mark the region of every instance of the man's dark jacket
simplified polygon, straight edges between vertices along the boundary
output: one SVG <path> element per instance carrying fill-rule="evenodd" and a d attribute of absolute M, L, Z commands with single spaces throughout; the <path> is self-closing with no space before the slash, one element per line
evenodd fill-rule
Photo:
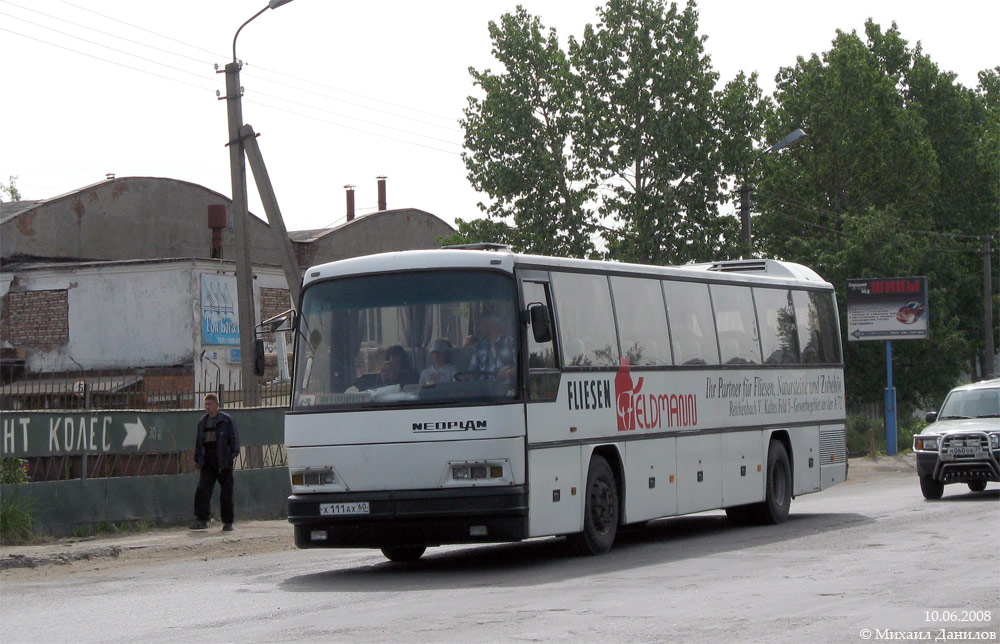
<path fill-rule="evenodd" d="M 239 452 L 239 437 L 236 425 L 232 417 L 219 410 L 216 420 L 216 440 L 217 470 L 231 469 L 236 456 Z M 202 416 L 198 424 L 194 458 L 199 467 L 203 467 L 205 458 L 204 435 L 204 426 L 208 417 L 207 413 Z"/>

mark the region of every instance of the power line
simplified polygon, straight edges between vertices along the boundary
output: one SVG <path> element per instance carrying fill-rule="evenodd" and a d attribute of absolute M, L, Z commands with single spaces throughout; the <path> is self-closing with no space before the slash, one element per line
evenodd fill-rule
<path fill-rule="evenodd" d="M 304 103 L 262 92 L 253 92 L 256 94 L 281 101 L 333 115 L 342 117 L 383 128 L 435 141 L 452 145 L 462 145 L 451 140 L 443 139 L 375 122 L 331 111 L 309 104 Z"/>
<path fill-rule="evenodd" d="M 55 47 L 74 53 L 115 65 L 181 84 L 207 91 L 214 91 L 214 88 L 197 85 L 193 83 L 160 74 L 140 68 L 131 66 L 123 63 L 85 52 L 30 36 L 1 27 L 0 30 L 24 38 Z"/>
<path fill-rule="evenodd" d="M 428 135 L 336 112 L 305 103 L 263 92 L 257 92 L 259 95 L 306 108 L 357 121 L 378 127 L 438 142 L 461 147 L 461 143 Z M 203 75 L 100 43 L 0 11 L 0 15 L 4 15 L 37 27 L 121 54 L 199 78 L 204 78 Z M 89 56 L 93 58 L 139 71 L 146 71 L 139 68 L 133 67 L 105 58 L 92 55 L 47 41 L 17 33 L 23 36 L 39 42 Z M 335 125 L 404 142 L 413 143 L 404 140 L 377 134 L 372 132 L 321 119 L 315 119 Z M 311 118 L 307 115 L 289 110 L 282 110 L 289 113 Z M 276 106 L 257 102 L 266 107 L 281 110 L 282 108 Z M 422 146 L 444 152 L 448 152 L 431 146 Z M 171 78 L 148 72 L 152 75 L 164 78 Z"/>
<path fill-rule="evenodd" d="M 217 53 L 207 49 L 170 37 L 140 26 L 132 24 L 114 17 L 98 12 L 87 7 L 83 6 L 64 0 L 57 0 L 61 3 L 78 9 L 127 26 L 188 47 L 211 54 L 216 58 L 227 59 L 226 56 L 221 56 Z"/>
<path fill-rule="evenodd" d="M 258 77 L 262 81 L 308 93 L 331 100 L 341 102 L 364 109 L 389 115 L 398 118 L 409 120 L 434 127 L 452 131 L 461 131 L 460 127 L 448 126 L 413 117 L 398 114 L 385 110 L 368 106 L 358 103 L 319 92 L 317 92 L 290 84 Z"/>
<path fill-rule="evenodd" d="M 207 65 L 211 65 L 213 62 L 193 57 L 146 43 L 121 36 L 56 16 L 42 12 L 32 8 L 17 4 L 8 0 L 0 0 L 0 2 L 55 20 L 77 27 L 130 43 Z M 44 28 L 49 28 L 35 23 L 31 23 Z"/>
<path fill-rule="evenodd" d="M 263 107 L 290 114 L 342 128 L 367 134 L 436 151 L 455 156 L 460 156 L 459 152 L 451 151 L 420 143 L 414 141 L 410 141 L 371 131 L 346 125 L 325 119 L 250 99 L 244 99 L 244 103 L 249 103 L 258 105 Z"/>
<path fill-rule="evenodd" d="M 148 58 L 123 50 L 106 45 L 50 27 L 0 11 L 0 14 L 43 29 L 99 47 L 157 65 L 159 65 L 186 74 L 202 78 L 203 76 L 194 72 Z M 44 40 L 33 38 L 35 40 L 56 46 L 59 46 Z"/>
<path fill-rule="evenodd" d="M 324 84 L 316 81 L 295 76 L 281 71 L 255 66 L 254 68 L 264 72 L 329 89 L 368 100 L 412 111 L 437 118 L 452 121 L 455 117 L 442 115 L 401 104 L 392 102 Z M 221 55 L 216 52 L 200 47 L 154 31 L 93 10 L 66 0 L 57 0 L 61 3 L 121 24 L 212 55 L 217 59 L 228 60 L 228 55 Z M 366 109 L 377 109 L 363 106 Z"/>

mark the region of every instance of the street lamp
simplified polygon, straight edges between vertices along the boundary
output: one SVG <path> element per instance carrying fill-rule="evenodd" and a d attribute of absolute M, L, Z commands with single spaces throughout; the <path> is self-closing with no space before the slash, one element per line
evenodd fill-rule
<path fill-rule="evenodd" d="M 805 137 L 806 133 L 801 129 L 795 129 L 774 145 L 761 151 L 746 168 L 741 189 L 741 212 L 742 234 L 746 255 L 750 254 L 752 250 L 752 245 L 750 215 L 750 199 L 753 187 L 748 180 L 748 176 L 754 165 L 766 154 L 778 151 L 795 144 Z"/>
<path fill-rule="evenodd" d="M 236 56 L 236 40 L 244 27 L 267 10 L 286 4 L 292 0 L 271 0 L 267 5 L 243 23 L 235 33 L 233 41 L 233 61 L 225 66 L 229 140 L 231 173 L 233 219 L 236 251 L 237 296 L 239 311 L 240 352 L 241 378 L 244 406 L 256 406 L 259 401 L 259 391 L 253 385 L 257 376 L 254 369 L 254 346 L 255 320 L 252 267 L 250 252 L 245 156 L 244 146 L 240 137 L 240 130 L 243 124 L 241 103 L 242 91 L 239 76 L 241 65 Z"/>

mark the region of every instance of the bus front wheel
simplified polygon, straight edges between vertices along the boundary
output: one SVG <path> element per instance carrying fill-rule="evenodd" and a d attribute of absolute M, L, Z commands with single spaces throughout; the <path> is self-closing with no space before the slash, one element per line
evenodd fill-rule
<path fill-rule="evenodd" d="M 381 548 L 383 555 L 389 560 L 393 562 L 402 563 L 412 562 L 417 561 L 424 553 L 427 547 L 421 546 L 386 546 Z"/>
<path fill-rule="evenodd" d="M 606 554 L 611 548 L 616 536 L 620 512 L 617 485 L 614 474 L 606 459 L 601 456 L 593 456 L 588 471 L 583 526 L 583 532 L 573 537 L 577 550 L 586 555 Z"/>

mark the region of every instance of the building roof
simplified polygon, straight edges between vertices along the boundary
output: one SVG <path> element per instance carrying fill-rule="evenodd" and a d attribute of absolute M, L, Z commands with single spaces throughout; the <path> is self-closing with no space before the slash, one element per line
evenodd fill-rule
<path fill-rule="evenodd" d="M 343 222 L 338 225 L 324 228 L 307 230 L 289 231 L 288 235 L 293 242 L 310 243 L 322 238 L 330 234 L 358 224 L 363 221 L 370 223 L 379 218 L 411 214 L 435 217 L 432 213 L 417 208 L 401 208 L 374 212 L 366 215 L 361 215 L 350 221 Z"/>

